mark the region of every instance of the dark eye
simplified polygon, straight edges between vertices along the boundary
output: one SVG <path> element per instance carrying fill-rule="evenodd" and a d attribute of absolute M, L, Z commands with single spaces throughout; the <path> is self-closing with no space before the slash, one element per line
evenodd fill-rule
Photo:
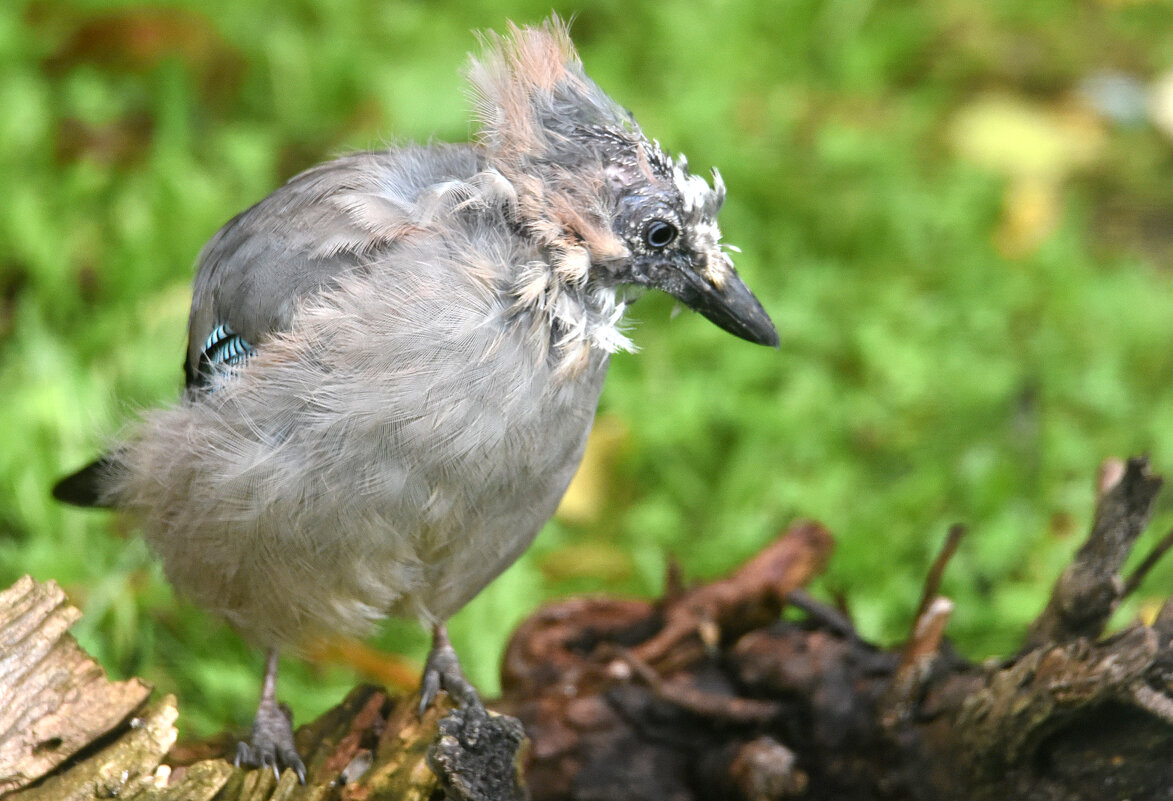
<path fill-rule="evenodd" d="M 674 241 L 678 234 L 676 227 L 666 221 L 660 220 L 653 220 L 646 228 L 644 234 L 645 241 L 651 248 L 660 249 L 666 247 Z"/>

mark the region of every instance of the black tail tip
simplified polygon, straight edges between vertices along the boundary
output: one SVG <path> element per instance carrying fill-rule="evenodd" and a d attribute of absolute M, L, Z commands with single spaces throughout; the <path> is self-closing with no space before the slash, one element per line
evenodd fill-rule
<path fill-rule="evenodd" d="M 52 487 L 52 497 L 59 501 L 81 507 L 108 507 L 112 505 L 103 497 L 102 480 L 108 473 L 111 463 L 109 457 L 102 457 L 60 480 Z"/>

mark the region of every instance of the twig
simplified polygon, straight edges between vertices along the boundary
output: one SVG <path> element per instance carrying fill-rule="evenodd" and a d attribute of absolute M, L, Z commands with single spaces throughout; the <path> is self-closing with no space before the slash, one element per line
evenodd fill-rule
<path fill-rule="evenodd" d="M 707 719 L 737 724 L 762 724 L 777 718 L 782 711 L 782 705 L 776 702 L 721 694 L 707 691 L 695 686 L 687 679 L 667 681 L 653 667 L 629 650 L 619 649 L 617 655 L 641 681 L 645 683 L 656 697 L 677 707 Z"/>
<path fill-rule="evenodd" d="M 1173 547 L 1173 530 L 1170 530 L 1145 557 L 1129 576 L 1121 592 L 1121 598 L 1126 597 L 1136 590 L 1150 571 L 1160 560 L 1169 549 Z"/>
<path fill-rule="evenodd" d="M 1108 458 L 1103 460 L 1099 466 L 1096 478 L 1096 503 L 1099 504 L 1111 489 L 1124 477 L 1126 466 L 1125 461 L 1118 458 Z"/>
<path fill-rule="evenodd" d="M 881 721 L 885 726 L 890 728 L 909 718 L 913 711 L 923 683 L 936 659 L 948 621 L 954 608 L 953 601 L 938 595 L 917 619 L 913 632 L 903 649 L 900 664 L 883 699 Z"/>
<path fill-rule="evenodd" d="M 1173 727 L 1173 699 L 1149 686 L 1142 680 L 1136 680 L 1131 687 L 1131 694 L 1134 701 L 1142 708 L 1150 712 L 1155 716 L 1163 720 Z"/>
<path fill-rule="evenodd" d="M 921 599 L 913 620 L 912 630 L 902 649 L 900 662 L 884 698 L 882 720 L 885 726 L 891 727 L 908 718 L 912 711 L 922 683 L 933 665 L 941 644 L 948 621 L 954 608 L 953 601 L 938 594 L 944 573 L 967 531 L 963 525 L 955 524 L 950 527 L 946 539 L 927 573 Z"/>
<path fill-rule="evenodd" d="M 920 624 L 920 620 L 938 595 L 944 572 L 967 532 L 966 526 L 959 524 L 953 524 L 949 529 L 946 539 L 927 574 L 921 599 L 914 617 L 914 631 Z"/>
<path fill-rule="evenodd" d="M 914 632 L 906 644 L 902 656 L 902 664 L 899 672 L 903 672 L 906 668 L 919 667 L 937 654 L 949 619 L 954 608 L 953 602 L 944 596 L 936 596 L 928 607 L 918 618 Z"/>

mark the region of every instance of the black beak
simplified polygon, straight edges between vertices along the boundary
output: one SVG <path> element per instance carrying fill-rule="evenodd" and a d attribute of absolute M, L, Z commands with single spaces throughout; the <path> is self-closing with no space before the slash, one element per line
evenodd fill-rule
<path fill-rule="evenodd" d="M 716 281 L 690 271 L 685 271 L 686 282 L 679 293 L 672 293 L 688 307 L 698 312 L 724 330 L 738 337 L 754 343 L 778 348 L 779 338 L 773 323 L 761 304 L 730 265 Z"/>

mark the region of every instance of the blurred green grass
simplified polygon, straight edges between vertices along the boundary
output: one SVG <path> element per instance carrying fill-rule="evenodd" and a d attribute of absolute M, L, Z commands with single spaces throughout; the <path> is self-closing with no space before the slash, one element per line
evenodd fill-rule
<path fill-rule="evenodd" d="M 1090 522 L 1095 468 L 1105 456 L 1150 452 L 1159 471 L 1173 468 L 1173 258 L 1173 146 L 1148 124 L 1091 126 L 1095 155 L 1042 181 L 1043 213 L 1014 228 L 1017 177 L 958 146 L 955 123 L 980 97 L 1010 97 L 1061 121 L 1069 117 L 1084 78 L 1108 69 L 1150 79 L 1173 66 L 1168 2 L 923 2 L 623 3 L 607 0 L 554 7 L 577 16 L 573 31 L 590 74 L 668 147 L 686 152 L 695 169 L 718 164 L 730 189 L 722 229 L 743 250 L 737 265 L 780 327 L 781 351 L 750 347 L 654 296 L 635 305 L 637 354 L 616 357 L 600 409 L 613 433 L 592 516 L 552 522 L 529 553 L 453 621 L 453 635 L 470 675 L 490 694 L 508 631 L 543 600 L 569 592 L 657 593 L 670 553 L 696 578 L 714 577 L 742 562 L 796 516 L 820 518 L 839 536 L 839 549 L 816 593 L 845 596 L 864 634 L 890 644 L 906 632 L 926 568 L 951 522 L 972 529 L 942 588 L 958 604 L 949 633 L 973 659 L 1011 651 Z M 11 0 L 0 7 L 0 436 L 0 587 L 24 573 L 61 582 L 86 612 L 76 634 L 115 675 L 139 674 L 180 696 L 187 732 L 248 725 L 255 704 L 261 660 L 224 627 L 174 598 L 140 540 L 116 517 L 61 508 L 48 499 L 53 479 L 89 459 L 137 408 L 171 401 L 178 391 L 191 266 L 200 247 L 223 222 L 299 170 L 339 152 L 405 140 L 465 140 L 470 133 L 459 70 L 478 30 L 543 18 L 550 3 L 339 0 L 177 2 L 147 6 L 107 2 Z M 288 661 L 281 692 L 303 720 L 336 702 L 355 677 L 344 667 Z M 1124 623 L 1173 587 L 1173 565 L 1163 565 L 1116 617 Z M 419 660 L 425 640 L 412 624 L 391 623 L 376 644 Z M 1141 551 L 1173 520 L 1173 501 L 1165 500 Z M 995 149 L 1019 144 L 994 128 Z"/>

